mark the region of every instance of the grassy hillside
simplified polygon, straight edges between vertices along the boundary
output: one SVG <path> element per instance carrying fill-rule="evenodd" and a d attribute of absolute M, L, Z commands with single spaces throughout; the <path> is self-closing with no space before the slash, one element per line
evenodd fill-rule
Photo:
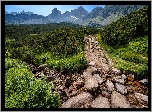
<path fill-rule="evenodd" d="M 115 66 L 120 69 L 123 70 L 128 71 L 126 72 L 135 74 L 135 76 L 139 78 L 148 76 L 148 9 L 149 8 L 145 7 L 144 8 L 138 11 L 134 12 L 123 18 L 122 18 L 115 22 L 109 25 L 105 28 L 97 35 L 100 43 L 101 45 L 107 52 L 112 59 L 114 63 Z"/>

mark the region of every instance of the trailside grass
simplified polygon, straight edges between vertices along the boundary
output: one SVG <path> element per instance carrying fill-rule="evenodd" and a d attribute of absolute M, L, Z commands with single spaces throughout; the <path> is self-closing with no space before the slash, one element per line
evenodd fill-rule
<path fill-rule="evenodd" d="M 123 70 L 127 72 L 128 73 L 134 74 L 136 78 L 140 78 L 147 77 L 148 75 L 148 37 L 146 34 L 145 36 L 136 38 L 137 39 L 132 39 L 128 44 L 117 47 L 111 47 L 113 46 L 107 45 L 103 42 L 102 41 L 100 36 L 98 33 L 97 38 L 98 36 L 98 40 L 101 46 L 105 49 L 112 60 L 114 64 L 114 66 L 123 71 Z"/>

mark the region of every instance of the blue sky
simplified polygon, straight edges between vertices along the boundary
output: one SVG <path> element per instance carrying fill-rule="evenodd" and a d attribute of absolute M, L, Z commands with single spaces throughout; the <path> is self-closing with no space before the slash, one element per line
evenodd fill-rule
<path fill-rule="evenodd" d="M 100 7 L 104 7 L 104 5 L 6 5 L 5 7 L 5 11 L 10 13 L 11 12 L 20 12 L 24 10 L 25 12 L 30 11 L 28 12 L 33 12 L 35 14 L 46 16 L 47 16 L 53 12 L 51 11 L 55 8 L 56 8 L 62 12 L 60 13 L 64 13 L 66 11 L 70 11 L 74 9 L 76 9 L 80 6 L 81 6 L 89 12 L 91 12 L 94 8 L 98 6 Z"/>

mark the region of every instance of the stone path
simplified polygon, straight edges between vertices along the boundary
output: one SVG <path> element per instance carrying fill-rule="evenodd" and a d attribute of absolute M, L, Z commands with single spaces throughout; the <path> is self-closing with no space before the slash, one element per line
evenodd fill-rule
<path fill-rule="evenodd" d="M 106 52 L 101 48 L 97 40 L 98 39 L 94 35 L 90 35 L 84 38 L 85 46 L 85 55 L 88 62 L 89 67 L 81 73 L 74 73 L 70 75 L 68 74 L 63 74 L 56 71 L 49 70 L 49 68 L 47 68 L 45 64 L 42 65 L 34 69 L 36 72 L 35 71 L 35 76 L 39 76 L 39 74 L 43 74 L 47 77 L 47 81 L 54 80 L 55 90 L 55 91 L 59 93 L 60 95 L 62 106 L 61 108 L 148 108 L 148 87 L 145 86 L 146 83 L 148 83 L 148 80 L 144 79 L 140 81 L 136 80 L 134 80 L 134 78 L 132 74 L 127 74 L 113 67 L 113 64 L 111 60 L 108 56 Z M 37 70 L 42 69 L 39 71 Z"/>
<path fill-rule="evenodd" d="M 98 94 L 94 99 L 93 98 L 91 103 L 90 101 L 90 107 L 93 108 L 133 108 L 133 107 L 129 101 L 128 102 L 127 96 L 129 93 L 130 88 L 129 85 L 126 85 L 126 81 L 127 77 L 126 75 L 121 73 L 121 71 L 116 68 L 113 67 L 113 64 L 111 60 L 106 53 L 102 48 L 101 49 L 96 37 L 92 35 L 84 38 L 85 44 L 85 55 L 88 62 L 89 67 L 83 72 L 84 80 L 84 85 L 86 92 L 87 92 L 93 95 L 97 92 Z M 146 107 L 147 105 L 148 107 L 148 96 L 142 94 L 135 91 L 133 91 L 132 95 Z M 78 96 L 76 96 L 69 99 L 79 99 Z M 66 103 L 63 103 L 63 107 L 67 108 L 64 105 L 68 102 L 64 102 Z M 98 93 L 99 89 L 100 89 L 101 93 Z M 137 108 L 139 107 L 141 106 L 137 106 Z M 81 105 L 86 105 L 84 104 L 83 104 Z"/>

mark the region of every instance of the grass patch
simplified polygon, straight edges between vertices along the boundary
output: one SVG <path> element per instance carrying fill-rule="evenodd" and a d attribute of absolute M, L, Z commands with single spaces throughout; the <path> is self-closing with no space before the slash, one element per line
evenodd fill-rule
<path fill-rule="evenodd" d="M 142 77 L 146 77 L 148 74 L 148 37 L 147 35 L 142 37 L 137 38 L 132 40 L 127 44 L 123 46 L 117 46 L 113 47 L 102 42 L 100 35 L 99 33 L 97 36 L 100 44 L 107 52 L 109 56 L 112 60 L 114 64 L 114 66 L 121 70 L 123 70 L 129 73 L 135 74 L 135 76 L 139 78 Z"/>
<path fill-rule="evenodd" d="M 39 34 L 30 34 L 30 36 L 37 35 Z"/>
<path fill-rule="evenodd" d="M 81 52 L 72 56 L 66 57 L 62 56 L 64 57 L 60 56 L 55 56 L 51 53 L 49 52 L 45 52 L 47 53 L 43 53 L 39 55 L 36 55 L 34 60 L 35 64 L 39 64 L 38 65 L 45 63 L 50 67 L 48 68 L 59 70 L 57 71 L 66 72 L 64 71 L 68 72 L 72 72 L 76 71 L 77 72 L 81 70 L 86 68 L 87 64 L 87 61 L 84 55 L 84 52 Z"/>

